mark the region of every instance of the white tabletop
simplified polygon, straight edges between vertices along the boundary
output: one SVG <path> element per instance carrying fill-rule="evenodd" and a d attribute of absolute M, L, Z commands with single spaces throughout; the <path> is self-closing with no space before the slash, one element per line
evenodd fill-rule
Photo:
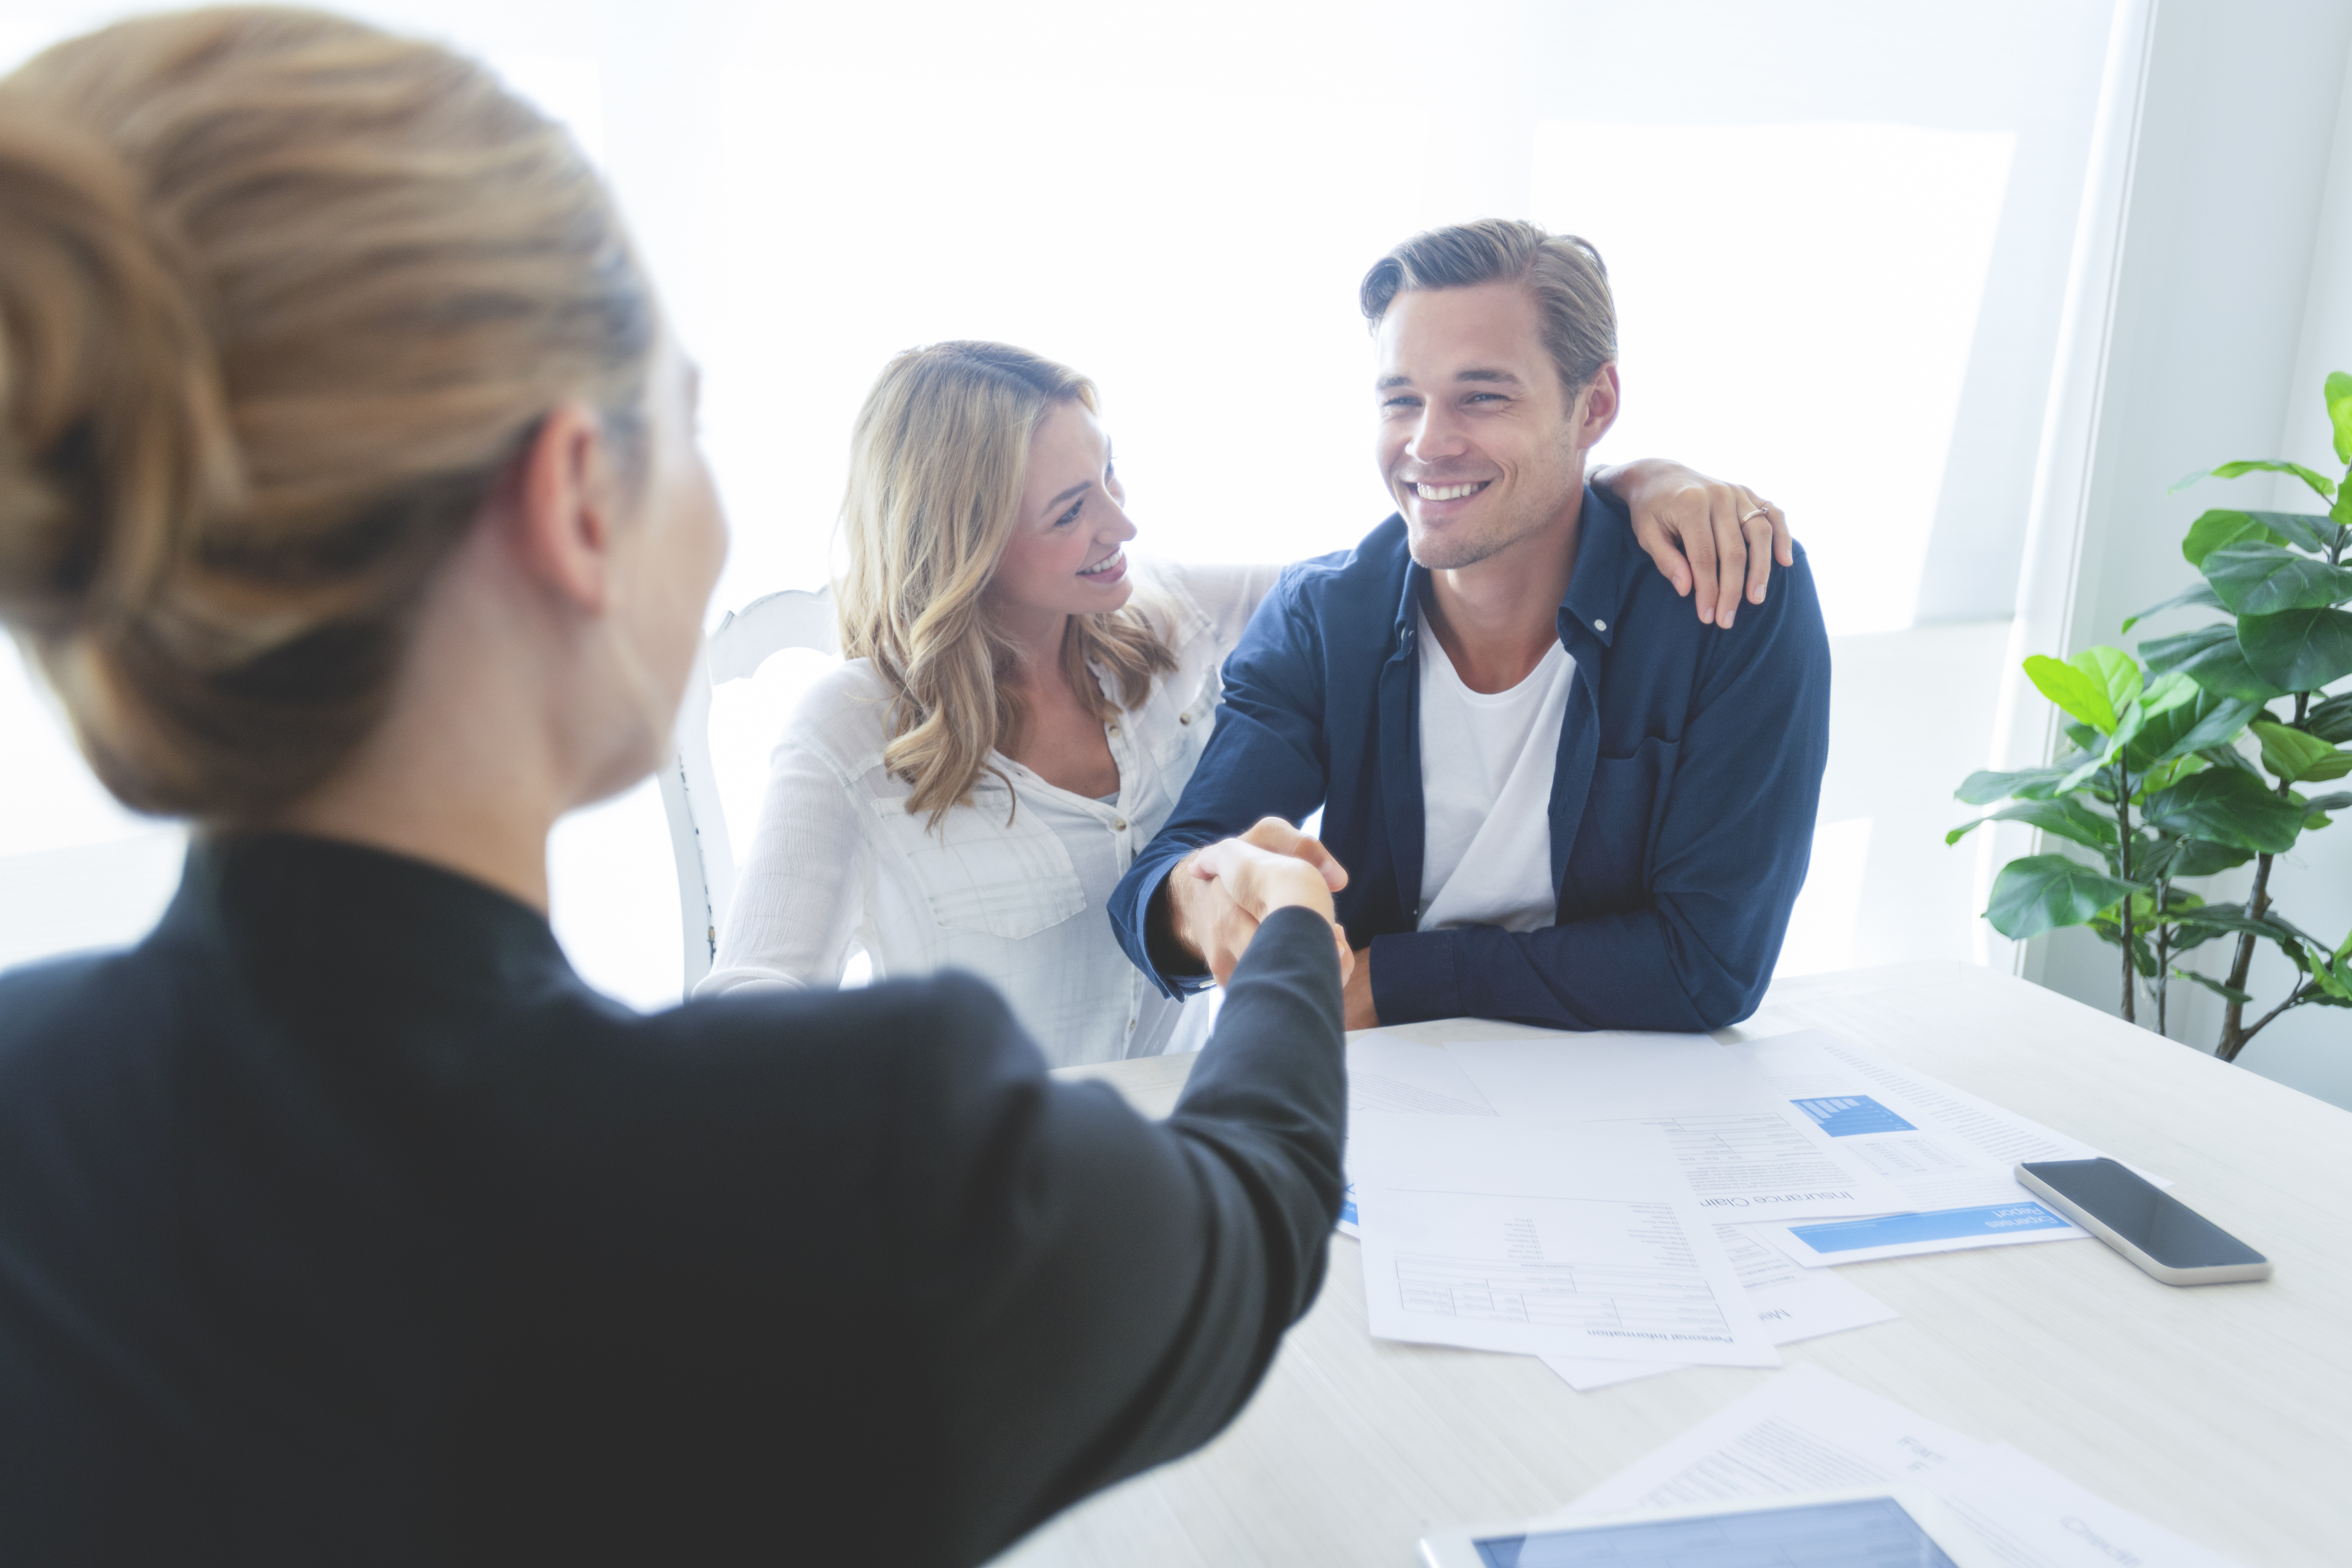
<path fill-rule="evenodd" d="M 2272 1281 L 2184 1289 L 2158 1284 L 2095 1240 L 2019 1246 L 1847 1266 L 1841 1272 L 1903 1314 L 1900 1321 L 1786 1347 L 1786 1360 L 1811 1362 L 1980 1440 L 2007 1440 L 2077 1482 L 2252 1568 L 2352 1559 L 2352 1115 L 2019 980 L 1959 964 L 1910 964 L 1784 982 L 1728 1040 L 1822 1026 L 2178 1183 L 2174 1194 L 2274 1259 Z M 1328 1283 L 1240 1419 L 1207 1448 L 1081 1504 L 1000 1560 L 1007 1568 L 1072 1564 L 1410 1564 L 1426 1527 L 1545 1514 L 1777 1373 L 1701 1367 L 1580 1394 L 1532 1358 L 1378 1342 L 1368 1336 L 1356 1243 L 1335 1237 Z M 1147 1113 L 1167 1110 L 1191 1066 L 1180 1056 L 1067 1071 L 1109 1080 Z M 1459 1022 L 1397 1031 L 1433 1042 L 1463 1035 Z M 1532 1032 L 1481 1022 L 1481 1037 Z"/>

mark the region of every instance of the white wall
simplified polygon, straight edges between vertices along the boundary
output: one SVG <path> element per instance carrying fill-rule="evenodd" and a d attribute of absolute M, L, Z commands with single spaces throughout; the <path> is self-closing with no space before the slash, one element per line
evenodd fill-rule
<path fill-rule="evenodd" d="M 2237 458 L 2288 457 L 2332 467 L 2318 390 L 2326 370 L 2352 365 L 2352 153 L 2346 96 L 2352 10 L 2335 0 L 2155 0 L 2116 110 L 2121 183 L 2112 265 L 2087 280 L 2072 371 L 2083 390 L 2088 458 L 2075 498 L 2043 497 L 2049 536 L 2028 567 L 2020 648 L 2061 653 L 2100 642 L 2137 645 L 2116 631 L 2121 619 L 2196 580 L 2177 547 L 2189 521 L 2209 506 L 2280 504 L 2310 510 L 2267 480 L 2209 481 L 2178 496 L 2166 490 L 2184 474 Z M 2352 1105 L 2352 1023 L 2342 1011 L 2313 1009 L 2273 1026 L 2241 1058 L 2246 1067 Z M 2273 893 L 2300 924 L 2340 935 L 2352 920 L 2352 832 L 2338 826 L 2273 871 Z M 2030 943 L 2023 972 L 2086 1002 L 2116 1011 L 2120 980 L 2115 952 L 2078 931 Z M 2209 1048 L 2219 1029 L 2219 1005 L 2185 985 L 2172 1033 Z M 2011 763 L 2047 747 L 2046 707 L 2011 678 L 2019 724 Z M 2284 963 L 2271 957 L 2256 966 L 2257 994 L 2283 995 Z M 2135 630 L 2147 637 L 2189 629 L 2199 616 L 2184 611 Z M 2243 897 L 2246 875 L 2213 879 L 2209 896 Z M 2045 454 L 2045 469 L 2063 469 L 2070 454 Z M 2053 438 L 2072 443 L 2085 431 L 2058 427 Z"/>

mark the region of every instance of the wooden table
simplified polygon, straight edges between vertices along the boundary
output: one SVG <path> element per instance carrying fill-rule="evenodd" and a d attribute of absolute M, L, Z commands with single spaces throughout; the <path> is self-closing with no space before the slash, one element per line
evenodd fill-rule
<path fill-rule="evenodd" d="M 2007 1440 L 2077 1482 L 2247 1566 L 2352 1561 L 2352 1115 L 2019 980 L 1963 965 L 1921 963 L 1790 980 L 1726 1041 L 1822 1026 L 2177 1182 L 2176 1194 L 2273 1258 L 2277 1276 L 2266 1283 L 2179 1289 L 2156 1283 L 2095 1240 L 2011 1247 L 1847 1266 L 1844 1274 L 1903 1314 L 1900 1321 L 1787 1347 L 1789 1362 L 1808 1361 L 1981 1440 Z M 1700 1367 L 1578 1394 L 1532 1358 L 1378 1342 L 1368 1337 L 1357 1244 L 1336 1237 L 1328 1283 L 1240 1419 L 1202 1452 L 1136 1479 L 1066 1513 L 999 1561 L 1009 1568 L 1071 1564 L 1410 1564 L 1425 1527 L 1545 1514 L 1776 1374 Z M 1069 1071 L 1111 1081 L 1149 1114 L 1168 1110 L 1192 1062 L 1178 1056 Z M 1458 1021 L 1398 1031 L 1433 1043 L 1465 1036 Z M 1477 1037 L 1539 1033 L 1479 1022 Z"/>

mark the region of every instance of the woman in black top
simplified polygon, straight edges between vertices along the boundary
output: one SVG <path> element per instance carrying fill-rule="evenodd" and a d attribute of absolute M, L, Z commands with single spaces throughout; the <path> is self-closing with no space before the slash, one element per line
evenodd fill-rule
<path fill-rule="evenodd" d="M 545 921 L 545 834 L 561 812 L 629 785 L 662 755 L 724 542 L 691 428 L 691 384 L 604 191 L 563 136 L 465 60 L 314 13 L 228 10 L 132 22 L 58 47 L 0 82 L 0 611 L 59 693 L 92 766 L 126 803 L 199 825 L 180 895 L 141 946 L 0 976 L 0 1560 L 11 1563 L 978 1562 L 1085 1493 L 1205 1441 L 1235 1413 L 1318 1285 L 1339 1196 L 1341 940 L 1316 870 L 1234 842 L 1210 858 L 1234 923 L 1262 922 L 1176 1114 L 1150 1125 L 1102 1088 L 1056 1083 L 989 990 L 959 976 L 843 995 L 750 994 L 641 1017 L 589 992 L 564 963 Z"/>

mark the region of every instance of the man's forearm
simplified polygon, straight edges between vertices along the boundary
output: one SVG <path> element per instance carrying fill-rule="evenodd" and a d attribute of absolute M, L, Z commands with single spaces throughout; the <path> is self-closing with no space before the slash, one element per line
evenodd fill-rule
<path fill-rule="evenodd" d="M 1478 926 L 1378 937 L 1370 947 L 1372 998 L 1384 1025 L 1459 1016 L 1486 1017 L 1545 1027 L 1573 1029 L 1621 1028 L 1696 1033 L 1724 1026 L 1751 1013 L 1769 978 L 1769 962 L 1732 966 L 1719 961 L 1688 919 L 1670 906 L 1591 917 L 1525 933 Z M 1778 931 L 1768 946 L 1777 952 Z"/>

